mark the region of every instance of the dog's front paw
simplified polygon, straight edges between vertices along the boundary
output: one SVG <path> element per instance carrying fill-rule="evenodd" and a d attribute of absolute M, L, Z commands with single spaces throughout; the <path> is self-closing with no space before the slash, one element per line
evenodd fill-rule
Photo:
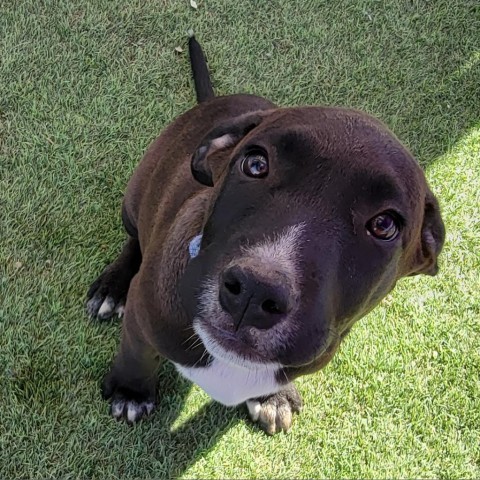
<path fill-rule="evenodd" d="M 123 386 L 115 377 L 111 371 L 104 379 L 102 383 L 102 397 L 106 400 L 110 400 L 110 412 L 113 417 L 118 420 L 123 420 L 130 424 L 136 423 L 153 412 L 155 408 L 155 398 L 154 389 L 150 388 L 146 388 L 134 389 L 127 386 Z"/>
<path fill-rule="evenodd" d="M 155 408 L 154 402 L 145 401 L 141 402 L 138 402 L 134 400 L 129 400 L 120 396 L 118 394 L 112 402 L 110 411 L 112 416 L 118 420 L 126 420 L 130 424 L 136 423 L 145 417 L 151 414 Z"/>
<path fill-rule="evenodd" d="M 131 278 L 130 278 L 112 264 L 106 268 L 102 274 L 95 280 L 89 289 L 87 296 L 86 310 L 90 316 L 102 320 L 106 320 L 110 318 L 115 314 L 120 317 L 123 315 L 126 298 Z"/>
<path fill-rule="evenodd" d="M 287 386 L 284 390 L 270 396 L 253 399 L 251 399 L 246 402 L 251 419 L 255 422 L 258 422 L 260 426 L 267 434 L 272 435 L 281 431 L 287 432 L 291 427 L 293 413 L 299 413 L 303 404 L 301 397 L 293 384 Z"/>

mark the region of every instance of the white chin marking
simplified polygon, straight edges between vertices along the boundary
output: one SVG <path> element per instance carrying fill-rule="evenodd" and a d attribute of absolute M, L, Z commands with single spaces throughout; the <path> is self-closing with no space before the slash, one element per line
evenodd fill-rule
<path fill-rule="evenodd" d="M 274 370 L 262 368 L 262 364 L 258 364 L 256 371 L 226 363 L 221 360 L 215 358 L 208 367 L 187 367 L 175 364 L 178 371 L 185 377 L 198 385 L 215 400 L 227 406 L 234 406 L 244 402 L 248 399 L 271 394 L 279 391 L 282 387 L 276 380 Z"/>
<path fill-rule="evenodd" d="M 272 394 L 278 391 L 283 387 L 276 381 L 276 374 L 282 365 L 273 362 L 265 363 L 254 362 L 244 359 L 232 352 L 228 352 L 204 331 L 198 322 L 194 322 L 194 329 L 202 340 L 207 350 L 213 356 L 213 360 L 207 367 L 187 367 L 175 364 L 178 371 L 184 376 L 199 386 L 215 400 L 227 406 L 233 406 L 244 402 L 249 399 Z"/>
<path fill-rule="evenodd" d="M 256 370 L 275 372 L 281 368 L 281 364 L 274 362 L 257 362 L 251 361 L 240 356 L 233 352 L 227 350 L 202 327 L 199 319 L 194 319 L 193 326 L 194 330 L 202 341 L 207 351 L 216 359 L 220 360 L 227 365 L 244 369 L 258 371 Z"/>

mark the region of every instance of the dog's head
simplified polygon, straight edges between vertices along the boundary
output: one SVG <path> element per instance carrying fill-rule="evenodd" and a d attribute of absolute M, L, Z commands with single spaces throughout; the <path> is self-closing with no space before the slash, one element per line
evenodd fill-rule
<path fill-rule="evenodd" d="M 444 241 L 444 228 L 437 203 L 417 162 L 395 137 L 378 121 L 362 113 L 350 110 L 311 107 L 273 110 L 246 114 L 212 130 L 199 146 L 192 159 L 192 173 L 199 182 L 213 187 L 213 200 L 205 222 L 200 254 L 190 261 L 183 279 L 182 294 L 187 310 L 195 317 L 194 327 L 210 354 L 231 363 L 255 367 L 259 364 L 289 367 L 307 366 L 316 362 L 348 331 L 353 323 L 371 310 L 393 287 L 400 277 L 422 273 L 434 275 L 437 271 L 437 257 Z"/>

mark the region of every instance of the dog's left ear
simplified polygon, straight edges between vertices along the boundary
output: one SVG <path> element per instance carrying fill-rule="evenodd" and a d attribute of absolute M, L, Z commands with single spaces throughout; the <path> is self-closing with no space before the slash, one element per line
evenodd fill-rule
<path fill-rule="evenodd" d="M 441 251 L 445 240 L 445 227 L 442 219 L 438 202 L 433 193 L 428 190 L 425 201 L 424 215 L 421 233 L 421 241 L 417 249 L 411 270 L 410 275 L 423 274 L 432 275 L 436 275 L 438 271 L 437 258 Z"/>
<path fill-rule="evenodd" d="M 259 112 L 255 112 L 239 116 L 229 122 L 211 130 L 202 141 L 192 156 L 191 165 L 191 170 L 194 178 L 203 185 L 209 186 L 213 186 L 213 181 L 212 170 L 208 162 L 208 157 L 218 151 L 235 145 L 247 134 L 261 123 L 263 117 Z"/>

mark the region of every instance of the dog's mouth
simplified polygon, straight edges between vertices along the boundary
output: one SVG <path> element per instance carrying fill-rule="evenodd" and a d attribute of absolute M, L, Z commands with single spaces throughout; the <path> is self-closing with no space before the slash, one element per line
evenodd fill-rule
<path fill-rule="evenodd" d="M 243 338 L 236 333 L 211 324 L 201 317 L 197 317 L 194 321 L 194 330 L 202 341 L 206 349 L 211 356 L 231 365 L 248 369 L 253 369 L 264 368 L 276 370 L 282 367 L 280 363 L 270 358 L 257 350 L 255 342 L 250 339 Z"/>

